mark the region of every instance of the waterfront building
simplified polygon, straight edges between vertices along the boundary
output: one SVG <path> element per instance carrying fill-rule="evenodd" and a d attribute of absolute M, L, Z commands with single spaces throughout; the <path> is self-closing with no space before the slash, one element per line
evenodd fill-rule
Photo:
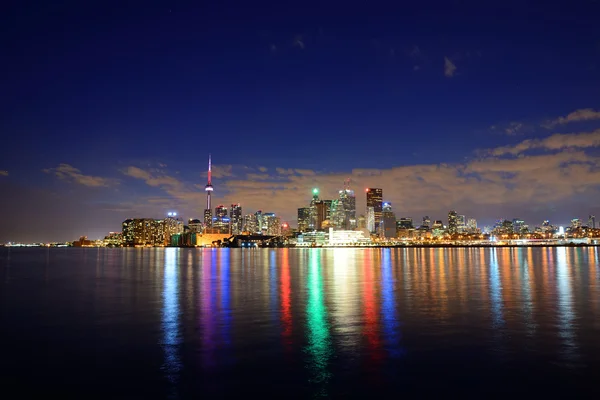
<path fill-rule="evenodd" d="M 307 231 L 309 227 L 310 217 L 310 208 L 308 207 L 304 207 L 302 208 L 298 208 L 297 219 L 298 226 L 298 230 L 299 232 L 303 232 Z"/>
<path fill-rule="evenodd" d="M 248 214 L 244 216 L 243 225 L 243 232 L 251 234 L 254 234 L 258 232 L 258 228 L 257 219 L 255 214 Z"/>
<path fill-rule="evenodd" d="M 304 232 L 299 235 L 297 239 L 297 247 L 309 247 L 322 246 L 328 243 L 329 234 L 325 232 L 321 231 L 307 231 L 309 232 Z"/>
<path fill-rule="evenodd" d="M 120 247 L 123 243 L 123 233 L 121 232 L 110 232 L 109 235 L 105 236 L 105 237 L 102 244 L 107 247 Z"/>
<path fill-rule="evenodd" d="M 167 217 L 159 223 L 162 227 L 162 232 L 156 232 L 156 242 L 160 241 L 160 237 L 162 234 L 162 244 L 165 246 L 169 246 L 171 243 L 171 236 L 177 234 L 182 234 L 184 229 L 182 221 L 176 218 L 178 214 L 174 213 L 169 213 Z"/>
<path fill-rule="evenodd" d="M 366 229 L 366 219 L 364 215 L 360 215 L 357 220 L 357 228 L 360 229 Z"/>
<path fill-rule="evenodd" d="M 328 245 L 335 246 L 350 246 L 357 245 L 366 244 L 371 242 L 370 234 L 364 230 L 334 230 L 333 228 L 329 228 L 329 234 L 327 240 Z"/>
<path fill-rule="evenodd" d="M 476 233 L 478 229 L 477 223 L 476 219 L 472 218 L 469 218 L 467 224 L 467 228 L 470 234 L 471 233 Z"/>
<path fill-rule="evenodd" d="M 435 220 L 431 228 L 431 232 L 432 236 L 437 237 L 443 236 L 446 233 L 444 228 L 443 221 L 439 220 Z"/>
<path fill-rule="evenodd" d="M 276 236 L 281 235 L 281 223 L 280 218 L 273 213 L 263 213 L 263 223 L 261 229 L 263 234 L 268 235 L 272 235 Z"/>
<path fill-rule="evenodd" d="M 381 221 L 382 211 L 383 197 L 381 188 L 366 188 L 366 203 L 367 209 L 372 206 L 374 215 L 374 226 L 372 232 L 377 232 Z"/>
<path fill-rule="evenodd" d="M 397 222 L 397 228 L 400 229 L 413 229 L 413 222 L 412 218 L 406 217 L 401 217 Z"/>
<path fill-rule="evenodd" d="M 397 224 L 395 215 L 392 209 L 391 203 L 385 201 L 382 208 L 382 217 L 379 229 L 380 229 L 380 237 L 385 238 L 393 238 L 397 236 Z"/>
<path fill-rule="evenodd" d="M 243 226 L 242 207 L 238 202 L 237 204 L 231 204 L 230 213 L 231 229 L 231 233 L 235 235 L 240 234 L 243 230 Z"/>
<path fill-rule="evenodd" d="M 134 219 L 126 219 L 122 224 L 122 229 L 123 245 L 126 246 L 134 246 L 135 235 L 134 233 L 135 227 L 135 223 Z"/>
<path fill-rule="evenodd" d="M 203 222 L 198 219 L 189 219 L 188 222 L 188 227 L 191 232 L 193 232 L 202 233 L 203 229 Z"/>
<path fill-rule="evenodd" d="M 518 234 L 523 233 L 525 225 L 525 221 L 521 219 L 515 218 L 512 222 L 513 233 L 514 233 Z"/>
<path fill-rule="evenodd" d="M 421 229 L 426 231 L 430 230 L 431 226 L 431 221 L 429 216 L 424 216 L 422 220 Z"/>
<path fill-rule="evenodd" d="M 374 207 L 367 207 L 366 212 L 366 227 L 369 232 L 374 233 L 375 231 L 375 218 Z"/>
<path fill-rule="evenodd" d="M 453 211 L 449 211 L 448 216 L 448 233 L 452 235 L 452 234 L 456 234 L 458 231 L 457 227 L 458 227 L 457 215 L 456 211 L 451 210 Z"/>

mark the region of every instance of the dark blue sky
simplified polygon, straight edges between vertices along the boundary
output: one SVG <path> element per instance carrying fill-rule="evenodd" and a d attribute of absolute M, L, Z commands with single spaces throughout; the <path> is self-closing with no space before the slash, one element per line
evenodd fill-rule
<path fill-rule="evenodd" d="M 597 144 L 573 146 L 569 140 L 600 127 L 595 113 L 600 105 L 600 1 L 584 0 L 575 2 L 461 1 L 388 2 L 376 6 L 369 2 L 272 3 L 236 2 L 15 2 L 2 17 L 4 50 L 1 130 L 4 144 L 0 162 L 3 214 L 10 221 L 44 221 L 37 232 L 3 226 L 0 240 L 68 239 L 79 234 L 99 235 L 106 230 L 117 230 L 123 217 L 146 213 L 158 217 L 172 207 L 190 217 L 201 215 L 201 191 L 196 195 L 209 151 L 225 172 L 216 180 L 215 197 L 225 202 L 247 202 L 246 211 L 269 207 L 291 221 L 307 187 L 320 186 L 332 198 L 338 177 L 352 176 L 359 194 L 365 185 L 383 185 L 398 214 L 420 218 L 425 212 L 441 219 L 450 207 L 483 220 L 517 216 L 536 219 L 584 217 L 596 207 L 595 157 L 585 161 L 589 174 L 578 187 L 565 185 L 561 196 L 544 196 L 556 179 L 522 197 L 515 189 L 531 180 L 543 183 L 543 176 L 531 176 L 492 167 L 474 173 L 471 166 L 483 156 L 488 164 L 499 157 L 491 149 L 564 134 L 563 147 L 537 147 L 535 156 L 512 152 L 499 155 L 548 162 L 538 157 L 552 155 L 558 173 L 583 155 L 592 157 Z M 485 190 L 483 184 L 493 184 L 501 200 L 463 198 L 461 185 L 475 186 L 474 194 Z M 449 188 L 420 173 L 419 165 L 443 173 L 449 167 L 456 182 Z M 365 179 L 363 169 L 375 169 L 388 180 Z M 275 168 L 307 169 L 312 172 L 281 175 Z M 243 191 L 243 181 L 256 181 L 255 192 Z M 588 111 L 562 122 L 554 122 L 578 110 Z M 489 172 L 506 177 L 501 182 L 484 175 Z M 453 201 L 433 201 L 440 192 Z M 428 183 L 423 190 L 413 190 L 418 181 Z M 569 153 L 573 159 L 558 161 L 556 157 Z M 130 167 L 138 168 L 150 175 L 131 173 Z M 477 182 L 464 180 L 469 174 L 477 174 Z M 174 178 L 166 184 L 153 178 Z M 39 199 L 26 205 L 23 199 Z"/>

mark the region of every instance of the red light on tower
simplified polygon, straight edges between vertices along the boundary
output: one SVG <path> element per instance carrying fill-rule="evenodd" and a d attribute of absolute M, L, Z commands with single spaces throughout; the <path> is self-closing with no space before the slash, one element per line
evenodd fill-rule
<path fill-rule="evenodd" d="M 366 188 L 365 191 L 368 192 L 369 192 L 369 188 Z"/>

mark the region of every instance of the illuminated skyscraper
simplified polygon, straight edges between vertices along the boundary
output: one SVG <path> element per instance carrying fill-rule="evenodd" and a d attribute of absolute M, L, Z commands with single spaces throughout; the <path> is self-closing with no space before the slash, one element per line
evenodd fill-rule
<path fill-rule="evenodd" d="M 344 182 L 344 189 L 339 191 L 339 199 L 343 206 L 344 212 L 344 216 L 343 229 L 349 230 L 356 228 L 356 202 L 355 195 L 354 191 L 350 189 L 350 181 L 349 179 Z"/>
<path fill-rule="evenodd" d="M 122 229 L 123 245 L 127 247 L 128 246 L 134 246 L 134 238 L 135 220 L 131 219 L 126 219 L 122 224 Z"/>
<path fill-rule="evenodd" d="M 202 221 L 201 221 L 198 219 L 189 219 L 188 222 L 188 227 L 191 232 L 202 233 Z"/>
<path fill-rule="evenodd" d="M 227 209 L 224 205 L 220 205 L 215 208 L 215 216 L 213 217 L 212 226 L 214 230 L 213 233 L 220 233 L 225 234 L 230 233 L 230 218 L 228 217 L 228 213 Z"/>
<path fill-rule="evenodd" d="M 422 222 L 421 229 L 425 230 L 429 230 L 431 227 L 431 221 L 429 216 L 424 216 L 422 220 Z"/>
<path fill-rule="evenodd" d="M 162 227 L 163 243 L 165 247 L 171 245 L 171 236 L 183 233 L 183 222 L 177 218 L 177 213 L 168 213 L 168 216 L 162 222 Z M 156 236 L 160 236 L 159 232 Z"/>
<path fill-rule="evenodd" d="M 478 228 L 476 219 L 472 218 L 469 218 L 467 224 L 467 228 L 470 234 L 471 233 L 477 233 L 477 228 Z"/>
<path fill-rule="evenodd" d="M 205 190 L 207 194 L 207 204 L 206 208 L 204 212 L 204 220 L 205 226 L 209 228 L 212 227 L 212 214 L 211 197 L 213 189 L 211 178 L 211 156 L 209 153 L 208 170 L 208 181 L 206 187 L 205 185 Z"/>
<path fill-rule="evenodd" d="M 374 207 L 367 207 L 366 212 L 366 226 L 367 230 L 372 233 L 375 233 L 375 218 Z"/>
<path fill-rule="evenodd" d="M 456 211 L 451 210 L 453 211 L 449 211 L 448 218 L 448 233 L 451 234 L 455 234 L 458 232 L 457 215 Z"/>
<path fill-rule="evenodd" d="M 595 223 L 595 218 L 597 218 L 593 215 L 589 215 L 588 220 L 588 227 L 594 229 L 596 228 Z"/>
<path fill-rule="evenodd" d="M 323 228 L 323 222 L 328 219 L 327 218 L 327 214 L 329 214 L 328 210 L 327 209 L 327 203 L 323 200 L 317 200 L 315 203 L 315 210 L 316 214 L 315 229 L 319 230 Z"/>
<path fill-rule="evenodd" d="M 247 214 L 249 215 L 244 216 L 244 224 L 243 231 L 252 234 L 256 234 L 258 230 L 257 227 L 257 220 L 256 215 L 252 214 Z"/>
<path fill-rule="evenodd" d="M 308 207 L 304 207 L 302 208 L 298 208 L 297 221 L 298 225 L 298 229 L 300 232 L 304 232 L 308 230 L 309 226 L 310 214 L 310 208 Z"/>
<path fill-rule="evenodd" d="M 319 190 L 315 187 L 312 191 L 313 196 L 310 203 L 310 207 L 309 230 L 313 230 L 317 229 L 317 213 L 316 204 L 319 200 Z"/>
<path fill-rule="evenodd" d="M 262 233 L 266 235 L 281 235 L 281 223 L 280 218 L 273 213 L 264 213 L 263 216 L 263 220 Z"/>
<path fill-rule="evenodd" d="M 385 238 L 391 238 L 396 237 L 396 219 L 395 215 L 392 210 L 391 203 L 385 201 L 382 208 L 382 218 L 379 229 L 380 233 L 380 237 Z"/>
<path fill-rule="evenodd" d="M 367 208 L 372 206 L 374 214 L 374 227 L 373 232 L 378 230 L 382 215 L 382 188 L 366 188 L 366 204 Z"/>
<path fill-rule="evenodd" d="M 243 229 L 242 207 L 239 203 L 237 204 L 231 204 L 230 214 L 231 226 L 231 233 L 236 235 L 241 233 Z"/>

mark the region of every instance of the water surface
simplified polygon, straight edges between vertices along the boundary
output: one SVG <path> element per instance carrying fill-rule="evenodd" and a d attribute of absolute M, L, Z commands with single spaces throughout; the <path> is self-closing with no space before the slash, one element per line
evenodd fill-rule
<path fill-rule="evenodd" d="M 548 396 L 598 396 L 596 377 L 600 375 L 600 272 L 598 248 L 588 248 L 424 249 L 30 249 L 0 249 L 0 296 L 1 382 L 5 391 L 19 390 L 20 397 L 45 394 L 113 398 L 184 398 L 237 396 L 292 397 L 394 397 L 435 394 L 450 395 L 493 396 L 498 394 Z"/>

